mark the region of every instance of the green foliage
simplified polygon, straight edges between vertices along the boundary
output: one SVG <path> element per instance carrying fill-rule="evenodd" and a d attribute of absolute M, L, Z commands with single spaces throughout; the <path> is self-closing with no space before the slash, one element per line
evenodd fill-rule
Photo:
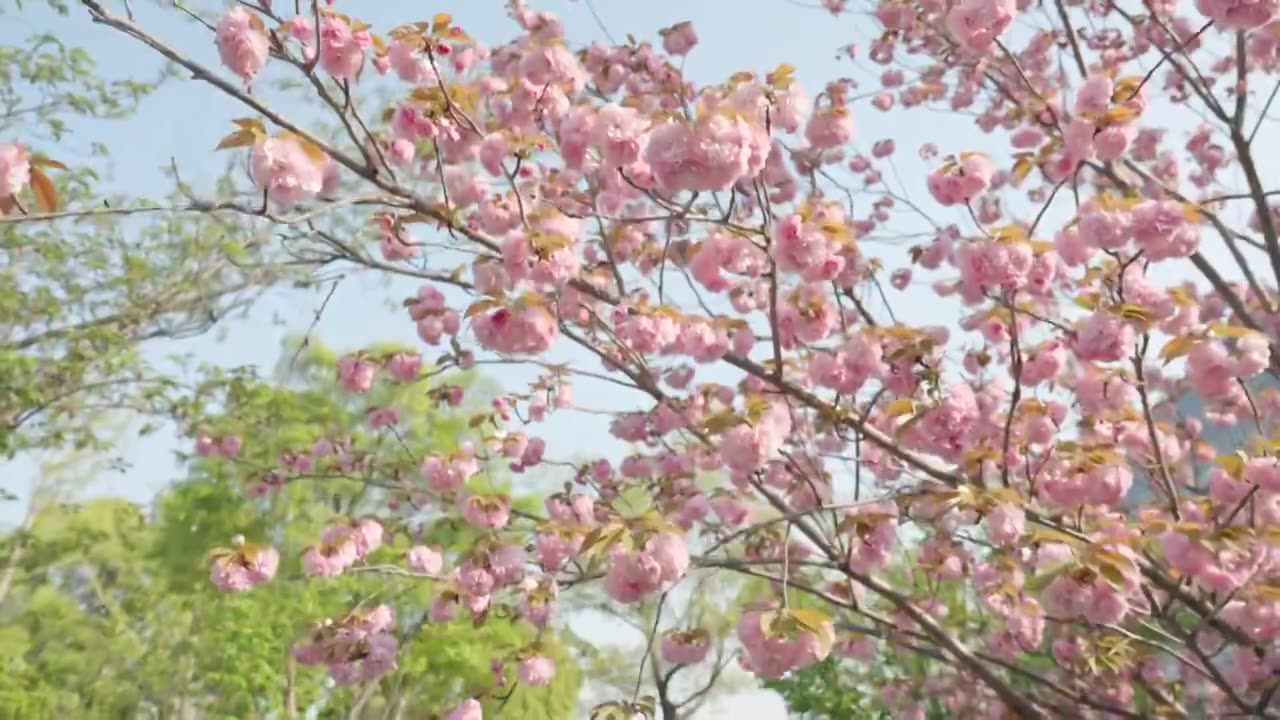
<path fill-rule="evenodd" d="M 269 263 L 246 225 L 231 218 L 203 214 L 154 212 L 160 203 L 129 186 L 123 195 L 111 181 L 108 149 L 80 135 L 89 125 L 132 117 L 142 99 L 159 87 L 163 76 L 137 78 L 97 64 L 91 54 L 52 31 L 26 37 L 0 32 L 0 140 L 20 143 L 31 153 L 63 162 L 67 169 L 46 168 L 57 189 L 60 208 L 80 208 L 77 212 L 38 219 L 0 218 L 0 459 L 31 451 L 110 447 L 101 434 L 103 414 L 121 410 L 164 416 L 186 388 L 145 358 L 141 344 L 161 338 L 182 338 L 203 333 L 229 313 L 247 305 L 262 288 L 288 274 L 280 266 Z M 49 17 L 68 10 L 63 2 L 0 3 L 0 27 L 55 26 Z M 176 192 L 163 203 L 180 206 L 189 201 Z M 27 212 L 37 211 L 29 194 L 22 201 Z"/>
<path fill-rule="evenodd" d="M 535 630 L 496 613 L 478 629 L 468 620 L 442 625 L 423 622 L 435 590 L 429 580 L 368 572 L 302 581 L 298 556 L 339 510 L 353 515 L 380 490 L 348 478 L 298 479 L 256 501 L 248 498 L 260 466 L 325 434 L 350 436 L 354 447 L 369 447 L 388 438 L 363 430 L 365 403 L 393 403 L 406 413 L 400 439 L 416 448 L 448 452 L 466 432 L 465 419 L 436 407 L 419 385 L 382 386 L 361 401 L 337 389 L 333 379 L 337 354 L 314 342 L 284 365 L 277 383 L 243 372 L 210 374 L 197 401 L 183 406 L 194 425 L 251 439 L 236 464 L 191 458 L 188 477 L 156 498 L 151 513 L 120 499 L 47 507 L 28 531 L 0 538 L 0 558 L 19 546 L 24 551 L 12 591 L 0 600 L 0 667 L 0 719 L 34 720 L 50 717 L 118 718 L 171 717 L 181 708 L 197 719 L 285 717 L 290 707 L 318 718 L 425 718 L 492 686 L 492 659 L 506 660 L 508 680 L 515 681 L 515 655 L 535 640 Z M 360 602 L 387 602 L 396 610 L 402 644 L 398 670 L 371 687 L 330 688 L 323 669 L 298 666 L 290 660 L 289 648 L 312 622 L 344 614 Z M 276 580 L 245 594 L 220 593 L 209 581 L 205 551 L 228 542 L 235 533 L 279 547 L 282 565 Z M 560 670 L 548 688 L 517 687 L 510 697 L 484 701 L 510 717 L 553 720 L 572 718 L 582 678 L 569 654 L 552 632 L 537 638 Z M 371 563 L 396 563 L 410 544 L 408 534 L 394 531 Z M 439 523 L 430 529 L 433 544 L 459 545 L 469 530 Z M 474 384 L 475 379 L 461 376 L 450 382 Z"/>
<path fill-rule="evenodd" d="M 764 682 L 765 687 L 782 695 L 790 711 L 805 717 L 826 720 L 861 720 L 876 715 L 868 713 L 865 690 L 850 682 L 850 677 L 841 668 L 841 660 L 833 655 L 823 661 L 794 672 L 785 678 Z"/>

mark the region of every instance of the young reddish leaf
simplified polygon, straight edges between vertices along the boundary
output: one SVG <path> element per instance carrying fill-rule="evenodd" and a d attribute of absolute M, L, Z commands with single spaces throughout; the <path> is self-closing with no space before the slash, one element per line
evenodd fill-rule
<path fill-rule="evenodd" d="M 42 155 L 37 155 L 31 159 L 31 165 L 34 167 L 45 167 L 63 170 L 68 170 L 67 166 L 61 162 Z"/>
<path fill-rule="evenodd" d="M 30 184 L 36 199 L 36 206 L 42 213 L 54 212 L 58 207 L 59 199 L 56 187 L 52 180 L 39 168 L 32 166 L 30 173 Z"/>
<path fill-rule="evenodd" d="M 225 137 L 216 146 L 215 150 L 229 149 L 241 147 L 248 147 L 256 145 L 260 136 L 252 130 L 246 129 L 242 129 L 236 131 Z"/>
<path fill-rule="evenodd" d="M 266 134 L 265 127 L 261 120 L 257 118 L 239 118 L 232 121 L 239 129 L 252 130 L 264 135 Z"/>

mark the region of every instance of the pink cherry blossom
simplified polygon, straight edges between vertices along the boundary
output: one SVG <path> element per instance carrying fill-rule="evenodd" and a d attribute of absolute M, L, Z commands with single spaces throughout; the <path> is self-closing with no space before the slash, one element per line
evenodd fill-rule
<path fill-rule="evenodd" d="M 275 576 L 279 562 L 279 555 L 275 548 L 243 544 L 234 550 L 221 553 L 214 558 L 210 570 L 211 580 L 222 590 L 232 592 L 242 592 L 269 581 Z"/>
<path fill-rule="evenodd" d="M 1010 0 L 962 0 L 953 6 L 946 16 L 946 25 L 953 39 L 966 50 L 975 54 L 981 54 L 989 50 L 994 42 L 1012 22 L 1016 14 L 1016 4 Z"/>
<path fill-rule="evenodd" d="M 376 376 L 377 366 L 373 361 L 359 357 L 345 356 L 339 360 L 337 369 L 339 382 L 350 392 L 365 392 L 369 390 Z"/>
<path fill-rule="evenodd" d="M 942 205 L 956 205 L 970 202 L 988 187 L 994 170 L 992 163 L 985 155 L 971 154 L 956 162 L 952 162 L 944 165 L 928 177 L 928 188 L 932 196 Z"/>
<path fill-rule="evenodd" d="M 483 720 L 483 708 L 479 701 L 473 698 L 469 698 L 456 707 L 445 716 L 445 720 Z"/>
<path fill-rule="evenodd" d="M 468 523 L 478 528 L 487 529 L 495 529 L 505 526 L 510 516 L 510 500 L 504 495 L 488 495 L 472 494 L 459 501 L 464 517 Z"/>
<path fill-rule="evenodd" d="M 1135 332 L 1129 324 L 1119 317 L 1104 311 L 1097 311 L 1078 327 L 1073 349 L 1077 357 L 1084 361 L 1115 362 L 1128 357 L 1133 351 Z"/>
<path fill-rule="evenodd" d="M 550 312 L 546 309 L 537 305 L 529 305 L 522 308 L 500 308 L 490 313 L 477 316 L 472 321 L 473 330 L 479 343 L 486 348 L 508 354 L 536 354 L 546 351 L 558 335 L 558 328 Z"/>
<path fill-rule="evenodd" d="M 762 678 L 777 678 L 792 670 L 810 665 L 823 659 L 829 654 L 834 643 L 834 633 L 829 620 L 816 633 L 803 628 L 766 630 L 765 626 L 774 624 L 769 619 L 777 613 L 754 611 L 743 614 L 738 624 L 738 637 L 743 646 L 742 663 L 745 669 Z"/>
<path fill-rule="evenodd" d="M 661 588 L 663 579 L 663 567 L 650 554 L 616 549 L 611 556 L 611 564 L 603 582 L 604 591 L 617 602 L 628 604 L 638 602 L 646 596 L 656 592 Z"/>
<path fill-rule="evenodd" d="M 324 185 L 324 166 L 310 155 L 299 140 L 288 136 L 265 139 L 256 145 L 251 156 L 250 171 L 259 188 L 263 190 L 271 201 L 283 207 L 291 206 L 314 197 L 321 192 Z"/>
<path fill-rule="evenodd" d="M 270 45 L 265 26 L 259 16 L 240 6 L 231 9 L 218 24 L 216 30 L 215 41 L 221 61 L 227 68 L 247 82 L 251 81 L 264 67 L 268 58 Z"/>
<path fill-rule="evenodd" d="M 684 21 L 658 31 L 662 39 L 663 48 L 669 55 L 686 55 L 698 43 L 698 38 L 692 22 Z"/>
<path fill-rule="evenodd" d="M 655 560 L 660 568 L 660 580 L 665 585 L 669 585 L 679 580 L 688 570 L 690 566 L 690 556 L 686 543 L 682 537 L 673 533 L 659 533 L 648 540 L 644 552 Z"/>
<path fill-rule="evenodd" d="M 1000 503 L 991 510 L 986 519 L 987 534 L 989 539 L 996 545 L 1008 546 L 1016 544 L 1025 531 L 1025 513 L 1020 506 L 1010 503 Z"/>
<path fill-rule="evenodd" d="M 1249 30 L 1266 24 L 1276 16 L 1280 6 L 1273 0 L 1197 0 L 1195 4 L 1198 11 L 1215 22 L 1220 27 L 1227 30 Z"/>
<path fill-rule="evenodd" d="M 31 169 L 30 159 L 26 151 L 22 146 L 14 144 L 0 144 L 0 200 L 19 194 L 30 183 Z"/>
<path fill-rule="evenodd" d="M 668 191 L 710 191 L 727 189 L 740 179 L 759 173 L 767 156 L 768 141 L 761 128 L 741 118 L 715 114 L 691 124 L 673 121 L 660 125 L 650 131 L 644 158 L 651 168 L 658 183 Z"/>
<path fill-rule="evenodd" d="M 350 80 L 356 78 L 363 66 L 365 52 L 372 44 L 370 33 L 365 30 L 354 31 L 345 19 L 335 16 L 327 16 L 321 19 L 320 30 L 320 63 L 324 70 L 337 78 Z"/>
<path fill-rule="evenodd" d="M 710 639 L 708 634 L 700 629 L 691 631 L 678 631 L 669 633 L 663 637 L 659 647 L 662 659 L 668 663 L 688 665 L 696 664 L 705 659 L 710 649 Z"/>
<path fill-rule="evenodd" d="M 853 118 L 846 107 L 840 106 L 818 111 L 811 115 L 805 128 L 805 137 L 813 147 L 821 149 L 833 149 L 841 147 L 852 140 L 854 132 Z"/>
<path fill-rule="evenodd" d="M 424 546 L 414 546 L 408 552 L 406 556 L 408 567 L 415 572 L 432 575 L 439 574 L 443 567 L 443 558 L 437 550 Z"/>
<path fill-rule="evenodd" d="M 556 672 L 556 665 L 550 658 L 540 655 L 535 655 L 521 661 L 518 666 L 518 675 L 522 683 L 534 687 L 543 687 L 550 684 Z"/>

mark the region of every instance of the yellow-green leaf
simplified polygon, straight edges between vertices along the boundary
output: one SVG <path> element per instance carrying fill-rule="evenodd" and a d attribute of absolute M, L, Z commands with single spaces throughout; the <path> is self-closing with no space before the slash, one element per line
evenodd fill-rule
<path fill-rule="evenodd" d="M 1117 305 L 1114 309 L 1115 314 L 1124 319 L 1134 321 L 1145 323 L 1149 323 L 1153 318 L 1151 311 L 1139 305 L 1131 304 L 1126 304 Z"/>
<path fill-rule="evenodd" d="M 1138 116 L 1138 109 L 1130 105 L 1121 105 L 1110 108 L 1106 113 L 1103 118 L 1105 122 L 1121 124 L 1126 123 L 1134 119 Z"/>
<path fill-rule="evenodd" d="M 1015 180 L 1015 185 L 1019 184 L 1025 180 L 1035 168 L 1036 164 L 1035 160 L 1029 157 L 1018 158 L 1014 165 L 1012 173 Z"/>
<path fill-rule="evenodd" d="M 996 241 L 1004 243 L 1019 242 L 1027 240 L 1029 237 L 1027 228 L 1021 225 L 1007 225 L 993 229 L 991 235 Z"/>
<path fill-rule="evenodd" d="M 1218 322 L 1211 324 L 1210 329 L 1216 337 L 1240 339 L 1253 335 L 1256 331 L 1249 328 L 1227 324 L 1227 323 Z"/>
<path fill-rule="evenodd" d="M 1094 310 L 1097 308 L 1099 300 L 1099 295 L 1096 293 L 1087 293 L 1073 299 L 1073 302 L 1078 306 L 1090 310 Z"/>
<path fill-rule="evenodd" d="M 888 417 L 894 418 L 913 413 L 917 404 L 910 398 L 900 398 L 893 401 L 886 407 L 885 412 Z"/>
<path fill-rule="evenodd" d="M 1159 356 L 1166 365 L 1178 358 L 1188 354 L 1194 347 L 1197 340 L 1193 337 L 1184 335 L 1173 338 L 1164 345 L 1160 351 Z"/>
<path fill-rule="evenodd" d="M 791 609 L 788 614 L 800 627 L 816 635 L 823 636 L 832 632 L 831 618 L 821 611 L 810 609 Z"/>
<path fill-rule="evenodd" d="M 1102 563 L 1099 569 L 1102 576 L 1110 583 L 1114 586 L 1118 587 L 1124 585 L 1124 576 L 1121 570 L 1115 565 L 1108 563 Z"/>
<path fill-rule="evenodd" d="M 1241 477 L 1246 463 L 1246 458 L 1242 452 L 1238 451 L 1234 453 L 1219 455 L 1215 460 L 1215 464 L 1225 470 L 1229 476 L 1238 479 Z"/>

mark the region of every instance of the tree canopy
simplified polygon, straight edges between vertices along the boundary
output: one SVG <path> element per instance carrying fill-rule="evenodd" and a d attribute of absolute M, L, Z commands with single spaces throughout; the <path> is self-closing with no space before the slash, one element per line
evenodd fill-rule
<path fill-rule="evenodd" d="M 505 2 L 504 30 L 434 8 L 295 0 L 149 5 L 82 0 L 57 7 L 116 45 L 152 59 L 117 79 L 54 35 L 40 34 L 5 67 L 0 172 L 0 447 L 11 457 L 107 448 L 102 411 L 128 410 L 179 429 L 187 477 L 145 511 L 112 500 L 76 508 L 35 504 L 10 542 L 1 588 L 22 676 L 40 684 L 21 713 L 146 707 L 156 712 L 392 714 L 467 719 L 568 713 L 584 667 L 604 668 L 592 720 L 687 719 L 733 667 L 779 691 L 796 714 L 1039 720 L 1063 717 L 1280 718 L 1280 220 L 1268 147 L 1280 85 L 1280 0 L 827 0 L 793 3 L 753 42 L 736 8 L 651 29 L 612 28 L 589 0 L 573 3 L 599 32 L 592 42 L 527 0 Z M 108 186 L 93 159 L 58 154 L 71 117 L 122 115 L 163 76 L 232 113 L 197 135 L 199 157 Z M 273 375 L 252 363 L 156 362 L 143 349 L 150 340 L 206 333 L 231 311 L 265 314 L 259 295 L 293 286 L 324 295 Z M 353 275 L 377 280 L 360 312 L 393 320 L 408 344 L 358 339 L 330 352 L 314 336 L 340 283 Z M 640 636 L 637 652 L 596 652 L 607 639 L 566 632 L 566 609 L 597 608 Z M 835 64 L 809 72 L 784 55 L 808 49 L 784 40 L 845 27 Z M 155 661 L 166 669 L 122 684 L 120 670 Z M 703 34 L 720 36 L 725 55 L 706 67 Z M 64 633 L 48 620 L 91 616 Z"/>

